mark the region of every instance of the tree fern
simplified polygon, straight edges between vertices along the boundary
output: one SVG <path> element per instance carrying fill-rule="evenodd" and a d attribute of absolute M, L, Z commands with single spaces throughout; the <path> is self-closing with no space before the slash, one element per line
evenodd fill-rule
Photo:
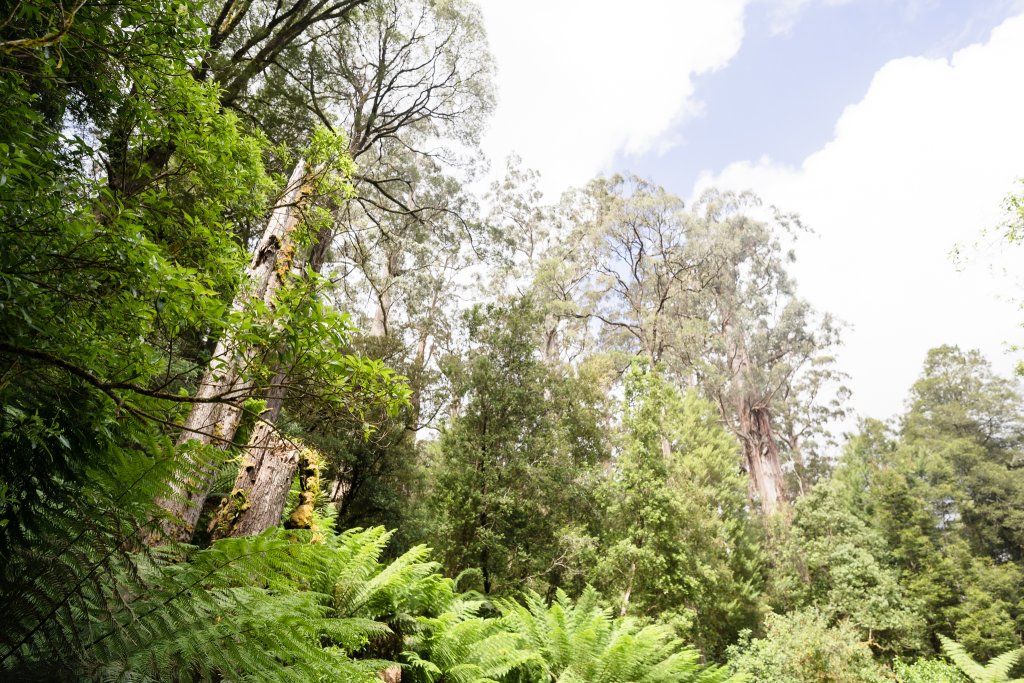
<path fill-rule="evenodd" d="M 482 601 L 459 599 L 451 603 L 446 611 L 436 617 L 420 619 L 421 634 L 406 640 L 410 648 L 404 653 L 408 674 L 413 682 L 424 681 L 430 683 L 491 683 L 514 680 L 541 680 L 531 676 L 529 672 L 542 670 L 543 663 L 539 655 L 530 649 L 522 635 L 507 631 L 499 619 L 479 617 L 478 613 L 483 605 Z M 524 675 L 515 679 L 509 678 L 515 671 Z"/>
<path fill-rule="evenodd" d="M 485 602 L 466 599 L 457 600 L 437 618 L 422 619 L 423 635 L 408 639 L 409 649 L 404 655 L 411 680 L 433 683 L 498 681 L 502 683 L 612 683 L 620 680 L 641 683 L 738 683 L 746 679 L 716 667 L 701 667 L 699 654 L 673 637 L 670 627 L 659 625 L 645 625 L 634 620 L 613 617 L 610 611 L 600 606 L 597 592 L 589 588 L 575 604 L 562 592 L 549 607 L 537 593 L 525 593 L 519 601 L 508 599 L 497 602 L 499 618 L 480 617 Z"/>
<path fill-rule="evenodd" d="M 378 656 L 400 649 L 395 642 L 418 614 L 436 612 L 451 599 L 450 583 L 436 574 L 436 565 L 424 561 L 427 549 L 417 547 L 387 566 L 378 561 L 390 535 L 382 529 L 333 533 L 273 530 L 256 537 L 223 540 L 204 550 L 179 545 L 157 551 L 131 551 L 109 522 L 72 524 L 70 518 L 53 529 L 71 536 L 52 556 L 40 552 L 20 555 L 5 567 L 4 598 L 9 621 L 0 644 L 0 673 L 27 679 L 144 680 L 320 680 L 371 681 L 391 662 Z M 22 582 L 20 593 L 11 590 L 14 569 L 27 575 L 29 566 L 45 569 Z"/>
<path fill-rule="evenodd" d="M 974 683 L 1024 683 L 1024 678 L 1009 679 L 1011 673 L 1024 655 L 1024 649 L 1020 648 L 1008 651 L 992 659 L 985 665 L 978 663 L 961 644 L 940 634 L 939 638 L 941 642 L 943 651 L 950 660 Z"/>
<path fill-rule="evenodd" d="M 742 680 L 717 667 L 702 668 L 699 663 L 700 655 L 674 637 L 669 626 L 652 624 L 646 625 L 629 618 L 613 618 L 609 610 L 600 606 L 598 594 L 589 587 L 574 605 L 562 591 L 551 606 L 546 606 L 538 594 L 530 593 L 525 595 L 522 602 L 506 600 L 499 603 L 505 625 L 511 631 L 522 635 L 533 650 L 539 653 L 543 660 L 546 679 L 563 683 L 577 682 L 600 683 L 619 681 L 633 681 L 650 683 L 690 681 L 704 683 L 736 682 Z"/>

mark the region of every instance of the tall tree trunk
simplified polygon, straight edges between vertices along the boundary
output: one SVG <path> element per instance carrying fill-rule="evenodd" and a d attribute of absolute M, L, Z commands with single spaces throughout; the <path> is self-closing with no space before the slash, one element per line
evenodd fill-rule
<path fill-rule="evenodd" d="M 770 407 L 762 405 L 753 381 L 754 371 L 743 334 L 734 327 L 731 317 L 727 317 L 723 324 L 722 332 L 727 339 L 731 340 L 730 367 L 733 385 L 731 391 L 734 401 L 720 401 L 724 419 L 729 420 L 729 416 L 724 415 L 730 402 L 735 413 L 733 430 L 743 446 L 746 467 L 749 479 L 749 497 L 752 503 L 760 505 L 763 514 L 769 516 L 780 510 L 789 510 L 777 441 L 771 422 Z"/>
<path fill-rule="evenodd" d="M 388 332 L 388 319 L 392 302 L 390 292 L 394 279 L 399 275 L 399 265 L 400 253 L 396 250 L 385 252 L 385 268 L 382 286 L 377 293 L 377 302 L 374 313 L 374 318 L 369 335 L 378 338 L 384 338 Z"/>
<path fill-rule="evenodd" d="M 236 340 L 229 336 L 218 341 L 211 361 L 199 385 L 196 397 L 204 399 L 224 398 L 222 402 L 195 403 L 186 420 L 178 443 L 185 459 L 170 485 L 171 495 L 157 499 L 158 503 L 171 517 L 162 523 L 160 532 L 151 539 L 154 543 L 167 538 L 186 542 L 192 538 L 202 507 L 220 465 L 219 458 L 209 458 L 207 447 L 211 445 L 223 450 L 232 444 L 242 416 L 241 405 L 251 392 L 251 384 L 243 377 L 244 363 L 252 357 L 252 350 L 240 349 Z M 233 311 L 244 311 L 251 301 L 261 300 L 271 306 L 290 269 L 295 250 L 292 239 L 301 217 L 303 200 L 309 190 L 305 163 L 300 160 L 292 174 L 280 203 L 272 212 L 262 239 L 255 250 L 243 283 L 232 304 Z"/>
<path fill-rule="evenodd" d="M 280 523 L 290 488 L 300 463 L 300 447 L 276 435 L 274 428 L 283 406 L 284 394 L 273 389 L 267 397 L 267 407 L 249 441 L 246 453 L 229 497 L 222 502 L 210 525 L 213 539 L 257 534 Z M 306 266 L 318 274 L 326 263 L 334 233 L 333 226 L 325 226 L 317 233 Z M 287 382 L 287 372 L 282 369 L 276 375 L 273 385 L 280 387 Z"/>
<path fill-rule="evenodd" d="M 231 496 L 223 502 L 211 525 L 215 538 L 255 534 L 279 523 L 291 484 L 299 464 L 297 448 L 290 451 L 263 434 L 265 430 L 273 431 L 272 426 L 278 418 L 282 406 L 272 398 L 249 444 L 249 451 L 237 476 Z M 389 289 L 398 273 L 401 253 L 397 250 L 385 253 L 384 283 L 378 294 L 378 301 L 370 336 L 385 337 L 388 331 L 387 319 L 390 307 Z M 317 234 L 307 265 L 313 271 L 319 273 L 325 264 L 333 234 L 333 227 L 325 227 Z M 279 375 L 282 385 L 286 379 L 286 374 L 282 371 Z"/>
<path fill-rule="evenodd" d="M 624 618 L 627 614 L 630 602 L 636 571 L 636 563 L 632 562 L 630 568 L 630 572 L 620 605 L 619 616 Z"/>
<path fill-rule="evenodd" d="M 410 384 L 410 412 L 407 424 L 406 432 L 414 441 L 419 429 L 422 410 L 422 398 L 425 368 L 427 360 L 427 350 L 430 334 L 428 329 L 422 327 L 419 331 Z"/>
<path fill-rule="evenodd" d="M 222 503 L 210 524 L 211 540 L 257 534 L 279 523 L 283 514 L 288 492 L 299 462 L 300 446 L 281 436 L 272 425 L 260 423 L 254 431 L 250 450 L 244 454 L 241 468 L 231 493 Z"/>
<path fill-rule="evenodd" d="M 747 396 L 740 400 L 739 411 L 740 438 L 743 444 L 745 458 L 750 479 L 751 498 L 757 501 L 766 515 L 770 515 L 786 507 L 787 503 L 784 480 L 778 448 L 770 418 L 770 413 L 767 408 L 755 405 Z"/>

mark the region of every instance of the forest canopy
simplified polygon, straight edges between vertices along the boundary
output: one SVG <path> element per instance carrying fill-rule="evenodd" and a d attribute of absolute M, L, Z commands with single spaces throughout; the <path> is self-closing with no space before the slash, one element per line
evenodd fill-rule
<path fill-rule="evenodd" d="M 541 192 L 539 174 L 510 157 L 490 185 L 481 140 L 495 103 L 495 71 L 479 7 L 467 0 L 20 0 L 0 15 L 0 588 L 0 676 L 6 680 L 567 682 L 991 682 L 1024 676 L 1024 409 L 1020 378 L 1001 375 L 980 352 L 935 340 L 896 420 L 854 419 L 847 376 L 836 357 L 845 325 L 809 303 L 791 271 L 806 231 L 799 219 L 748 194 L 710 189 L 690 202 L 643 176 L 611 173 L 552 198 Z M 1018 191 L 1007 198 L 1006 242 L 1021 241 L 1024 200 Z"/>

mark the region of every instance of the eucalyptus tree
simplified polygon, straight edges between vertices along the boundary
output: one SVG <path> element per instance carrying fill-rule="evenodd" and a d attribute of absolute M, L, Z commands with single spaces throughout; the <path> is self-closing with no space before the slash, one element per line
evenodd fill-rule
<path fill-rule="evenodd" d="M 411 332 L 419 349 L 431 335 L 430 325 L 440 323 L 438 293 L 451 287 L 453 273 L 466 265 L 466 248 L 474 249 L 478 233 L 473 204 L 461 184 L 474 162 L 483 124 L 493 105 L 490 81 L 492 66 L 478 8 L 468 2 L 399 2 L 395 0 L 374 0 L 361 8 L 354 19 L 319 37 L 307 55 L 273 65 L 267 81 L 251 95 L 253 116 L 272 115 L 281 93 L 292 93 L 291 108 L 307 112 L 321 124 L 346 133 L 349 154 L 356 164 L 353 200 L 338 206 L 334 223 L 321 229 L 307 263 L 312 270 L 329 274 L 342 282 L 342 304 L 358 313 L 369 308 L 369 334 L 379 338 L 395 331 L 395 323 L 417 320 Z"/>
<path fill-rule="evenodd" d="M 709 191 L 690 209 L 664 189 L 636 178 L 597 179 L 565 202 L 570 227 L 565 244 L 553 245 L 549 271 L 539 270 L 537 280 L 545 286 L 560 285 L 566 304 L 562 316 L 583 320 L 600 349 L 630 356 L 641 355 L 665 364 L 668 375 L 681 386 L 697 386 L 719 406 L 720 414 L 743 445 L 752 498 L 769 514 L 783 507 L 787 498 L 779 429 L 783 423 L 795 455 L 799 455 L 815 430 L 808 421 L 841 413 L 842 392 L 833 404 L 815 403 L 823 397 L 822 388 L 837 377 L 826 352 L 838 342 L 838 329 L 829 316 L 820 316 L 798 296 L 786 268 L 789 256 L 782 249 L 779 232 L 788 228 L 791 218 L 777 215 L 771 223 L 753 219 L 760 206 L 752 196 Z"/>
<path fill-rule="evenodd" d="M 831 427 L 837 422 L 850 415 L 849 399 L 852 394 L 845 383 L 849 376 L 837 369 L 835 358 L 826 352 L 811 359 L 797 374 L 793 382 L 784 388 L 779 407 L 777 432 L 783 454 L 793 466 L 787 473 L 789 482 L 788 490 L 791 496 L 802 496 L 812 486 L 830 475 L 836 459 L 834 453 L 839 445 Z"/>
<path fill-rule="evenodd" d="M 3 278 L 8 282 L 3 325 L 9 373 L 4 404 L 37 413 L 28 396 L 44 396 L 46 386 L 77 394 L 79 407 L 91 405 L 95 420 L 80 421 L 75 428 L 90 446 L 67 454 L 79 462 L 101 454 L 109 411 L 92 403 L 106 395 L 116 411 L 165 428 L 178 422 L 178 406 L 224 403 L 232 397 L 180 395 L 191 378 L 197 337 L 217 337 L 244 324 L 253 325 L 253 317 L 225 310 L 244 267 L 244 252 L 232 237 L 231 224 L 260 221 L 275 188 L 262 163 L 260 138 L 245 134 L 234 114 L 221 114 L 214 88 L 191 79 L 188 68 L 204 49 L 200 24 L 188 12 L 168 13 L 162 5 L 143 2 L 111 5 L 81 4 L 54 45 L 9 47 L 0 58 L 4 102 L 4 219 Z M 115 194 L 101 170 L 112 161 L 102 141 L 113 135 L 130 109 L 134 123 L 131 146 L 141 149 L 147 140 L 169 142 L 174 148 L 165 173 L 150 179 L 147 192 Z M 36 3 L 23 3 L 8 18 L 5 36 L 45 34 L 46 11 Z M 3 479 L 10 484 L 41 476 L 25 492 L 46 491 L 46 479 L 76 482 L 75 470 L 55 466 L 51 472 L 26 471 Z M 54 416 L 48 433 L 60 443 L 60 418 Z M 120 391 L 154 402 L 145 408 Z M 65 399 L 42 399 L 56 407 Z"/>
<path fill-rule="evenodd" d="M 590 276 L 590 259 L 583 258 L 582 245 L 572 234 L 578 219 L 584 192 L 570 193 L 557 204 L 548 203 L 539 187 L 540 176 L 537 171 L 523 167 L 521 160 L 514 154 L 507 159 L 504 177 L 493 182 L 484 200 L 489 209 L 485 220 L 495 239 L 494 261 L 487 280 L 489 294 L 496 296 L 529 296 L 543 313 L 543 352 L 546 362 L 553 366 L 582 359 L 595 346 L 589 338 L 586 317 L 578 315 L 580 308 L 577 300 Z"/>
<path fill-rule="evenodd" d="M 586 279 L 576 289 L 576 308 L 572 315 L 597 325 L 603 349 L 642 354 L 658 364 L 671 351 L 681 352 L 680 343 L 687 335 L 691 314 L 696 311 L 693 301 L 711 282 L 710 251 L 693 239 L 690 217 L 682 201 L 660 187 L 639 178 L 617 176 L 593 181 L 580 193 L 566 200 L 572 227 L 568 241 Z"/>
<path fill-rule="evenodd" d="M 339 218 L 338 264 L 355 272 L 372 309 L 372 336 L 388 335 L 395 317 L 410 319 L 409 309 L 431 310 L 432 306 L 414 300 L 416 294 L 434 289 L 424 281 L 444 282 L 464 264 L 464 249 L 475 248 L 474 206 L 461 188 L 460 175 L 473 160 L 485 120 L 493 104 L 490 82 L 492 67 L 478 9 L 467 3 L 411 3 L 389 0 L 372 3 L 361 22 L 347 27 L 333 46 L 317 98 L 319 110 L 339 112 L 338 121 L 348 130 L 351 155 L 360 168 L 355 175 L 356 200 L 345 206 Z"/>
<path fill-rule="evenodd" d="M 367 4 L 368 0 L 291 0 L 272 2 L 265 0 L 210 0 L 202 13 L 208 28 L 207 48 L 194 72 L 200 80 L 211 78 L 220 85 L 220 100 L 223 105 L 245 110 L 245 98 L 273 66 L 279 64 L 284 56 L 298 48 L 308 57 L 317 37 L 333 31 L 353 18 L 359 8 Z"/>
<path fill-rule="evenodd" d="M 696 341 L 697 369 L 703 389 L 719 404 L 722 416 L 743 445 L 752 496 L 768 514 L 785 507 L 787 499 L 777 426 L 784 402 L 809 400 L 798 392 L 800 373 L 811 368 L 828 371 L 823 356 L 838 343 L 838 328 L 829 315 L 820 315 L 795 293 L 795 284 L 785 268 L 791 256 L 783 251 L 777 232 L 788 225 L 788 217 L 776 215 L 774 225 L 750 218 L 750 213 L 758 207 L 753 196 L 709 191 L 691 209 L 702 234 L 712 243 L 714 279 L 699 302 L 705 324 Z"/>

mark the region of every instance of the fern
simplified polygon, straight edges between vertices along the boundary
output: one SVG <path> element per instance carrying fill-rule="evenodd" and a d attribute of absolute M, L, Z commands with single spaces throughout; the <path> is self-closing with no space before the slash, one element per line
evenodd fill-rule
<path fill-rule="evenodd" d="M 404 653 L 408 673 L 412 681 L 424 681 L 430 683 L 491 683 L 508 680 L 512 673 L 519 671 L 541 670 L 543 664 L 539 655 L 529 649 L 522 636 L 505 630 L 498 619 L 479 617 L 479 612 L 484 602 L 461 598 L 452 602 L 446 611 L 434 618 L 421 617 L 420 624 L 423 633 L 406 641 L 411 648 Z M 523 680 L 539 680 L 534 677 Z"/>
<path fill-rule="evenodd" d="M 620 680 L 647 683 L 738 683 L 744 679 L 717 667 L 702 668 L 697 653 L 674 638 L 668 626 L 644 625 L 632 619 L 614 618 L 610 611 L 600 606 L 597 592 L 588 588 L 575 604 L 562 592 L 549 607 L 537 593 L 525 593 L 520 600 L 498 600 L 499 618 L 480 617 L 486 602 L 464 598 L 456 599 L 443 614 L 435 618 L 421 619 L 424 634 L 408 639 L 409 648 L 404 654 L 407 671 L 412 680 L 433 683 L 498 681 L 502 683 L 612 683 Z"/>
<path fill-rule="evenodd" d="M 23 584 L 23 594 L 4 588 L 11 628 L 3 633 L 0 674 L 25 679 L 138 680 L 326 680 L 371 681 L 392 662 L 378 656 L 414 616 L 452 593 L 448 584 L 436 574 L 436 565 L 424 561 L 426 550 L 418 547 L 388 566 L 378 562 L 390 535 L 380 529 L 332 534 L 273 530 L 256 537 L 225 539 L 204 550 L 180 546 L 158 552 L 133 552 L 125 549 L 125 540 L 96 523 L 48 558 L 32 552 L 15 558 L 22 567 L 50 567 Z M 5 579 L 13 567 L 5 567 Z"/>
<path fill-rule="evenodd" d="M 977 662 L 960 643 L 940 634 L 939 638 L 941 642 L 943 651 L 950 660 L 974 683 L 1024 683 L 1024 678 L 1009 679 L 1009 676 L 1024 654 L 1024 649 L 1014 649 L 997 656 L 984 665 Z"/>
<path fill-rule="evenodd" d="M 724 669 L 714 667 L 702 668 L 699 664 L 700 655 L 675 638 L 670 627 L 663 625 L 644 625 L 630 618 L 613 618 L 609 610 L 600 606 L 597 592 L 589 587 L 574 605 L 561 590 L 551 606 L 546 606 L 540 596 L 534 593 L 525 594 L 522 603 L 506 600 L 499 603 L 504 623 L 511 631 L 522 635 L 543 660 L 546 679 L 563 682 L 611 683 L 617 681 L 635 681 L 649 683 L 691 681 L 695 683 L 741 682 L 741 677 L 730 677 Z"/>

